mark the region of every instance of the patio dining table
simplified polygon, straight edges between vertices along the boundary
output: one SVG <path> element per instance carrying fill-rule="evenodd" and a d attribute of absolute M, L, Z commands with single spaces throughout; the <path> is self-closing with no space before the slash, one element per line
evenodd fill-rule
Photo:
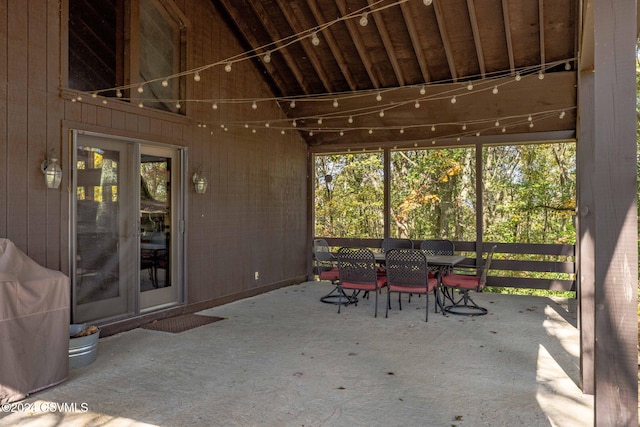
<path fill-rule="evenodd" d="M 427 255 L 427 262 L 429 266 L 438 267 L 437 275 L 439 293 L 441 293 L 443 298 L 443 303 L 445 298 L 450 300 L 453 298 L 446 291 L 442 285 L 442 277 L 444 273 L 464 261 L 467 257 L 459 255 Z M 377 263 L 384 265 L 386 257 L 384 252 L 375 252 L 374 256 Z M 436 297 L 436 304 L 442 309 L 444 304 L 440 302 L 439 294 Z"/>

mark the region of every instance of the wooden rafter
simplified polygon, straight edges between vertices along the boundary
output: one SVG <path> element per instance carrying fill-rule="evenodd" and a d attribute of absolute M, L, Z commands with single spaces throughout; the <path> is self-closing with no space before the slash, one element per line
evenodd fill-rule
<path fill-rule="evenodd" d="M 333 85 L 327 75 L 322 63 L 318 57 L 316 49 L 308 38 L 301 41 L 301 46 L 308 58 L 322 83 L 326 92 L 333 92 Z M 291 7 L 283 0 L 277 0 L 278 5 L 280 8 L 289 25 L 295 34 L 306 29 L 300 22 L 293 12 Z"/>
<path fill-rule="evenodd" d="M 545 40 L 544 17 L 544 9 L 543 0 L 539 0 L 538 5 L 538 9 L 539 13 L 538 14 L 539 20 L 540 54 L 540 63 L 543 70 L 546 61 L 545 56 Z"/>
<path fill-rule="evenodd" d="M 338 45 L 330 29 L 326 29 L 322 34 L 338 65 L 347 83 L 352 91 L 356 91 L 357 86 L 345 60 L 341 50 Z M 322 12 L 315 1 L 311 0 L 307 0 L 307 4 L 313 15 L 316 21 L 320 25 L 324 24 L 326 20 Z"/>
<path fill-rule="evenodd" d="M 446 27 L 445 20 L 442 11 L 441 7 L 439 4 L 439 0 L 433 0 L 432 5 L 434 9 L 438 26 L 441 36 L 442 42 L 450 72 L 452 82 L 457 82 L 458 77 L 452 50 L 451 45 Z"/>
<path fill-rule="evenodd" d="M 355 46 L 364 65 L 372 85 L 375 89 L 380 87 L 380 83 L 373 71 L 373 66 L 370 59 L 361 36 L 353 19 L 345 20 L 345 24 Z M 336 0 L 336 4 L 342 16 L 344 16 L 348 14 L 347 8 L 344 0 Z"/>
<path fill-rule="evenodd" d="M 392 42 L 389 36 L 389 34 L 381 12 L 373 14 L 375 23 L 385 48 L 386 52 L 395 74 L 398 85 L 403 86 L 405 85 L 405 80 L 400 65 L 398 61 L 396 52 Z M 370 7 L 373 3 L 373 0 L 367 0 Z"/>
<path fill-rule="evenodd" d="M 513 74 L 515 71 L 515 62 L 512 41 L 512 33 L 510 23 L 510 17 L 508 4 L 508 0 L 502 0 L 503 22 L 504 20 L 505 35 L 507 46 L 510 70 Z"/>
<path fill-rule="evenodd" d="M 279 50 L 288 66 L 295 77 L 300 87 L 302 87 L 306 94 L 310 94 L 313 93 L 309 83 L 309 80 L 305 78 L 296 61 L 292 57 L 287 47 Z M 279 40 L 283 38 L 278 29 L 274 27 L 274 26 L 269 18 L 262 2 L 250 2 L 255 12 L 259 17 L 269 35 L 272 40 Z"/>
<path fill-rule="evenodd" d="M 400 7 L 403 15 L 404 21 L 408 31 L 413 48 L 425 82 L 430 82 L 431 78 L 428 68 L 428 64 L 419 40 L 419 36 L 411 12 L 407 3 L 401 3 Z"/>
<path fill-rule="evenodd" d="M 473 34 L 477 57 L 481 75 L 484 79 L 486 75 L 486 69 L 484 57 L 478 24 L 475 10 L 475 6 L 473 0 L 467 0 L 467 4 L 471 26 Z"/>

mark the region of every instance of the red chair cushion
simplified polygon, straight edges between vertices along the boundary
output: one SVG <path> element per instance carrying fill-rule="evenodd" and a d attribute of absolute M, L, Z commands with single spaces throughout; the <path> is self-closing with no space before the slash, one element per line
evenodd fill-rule
<path fill-rule="evenodd" d="M 387 280 L 386 276 L 378 276 L 376 284 L 371 283 L 367 283 L 363 284 L 359 283 L 345 282 L 346 281 L 341 282 L 341 287 L 351 289 L 356 289 L 366 291 L 374 291 L 385 286 Z"/>
<path fill-rule="evenodd" d="M 409 286 L 395 285 L 391 283 L 387 283 L 388 289 L 391 292 L 411 293 L 418 294 L 424 294 L 433 291 L 437 286 L 438 281 L 434 278 L 429 278 L 428 282 L 426 287 L 417 287 Z"/>
<path fill-rule="evenodd" d="M 333 268 L 333 269 L 326 271 L 321 272 L 319 275 L 320 280 L 327 280 L 334 281 L 339 279 L 339 273 L 338 268 Z"/>
<path fill-rule="evenodd" d="M 446 286 L 452 287 L 456 287 L 462 289 L 477 289 L 479 285 L 480 278 L 476 276 L 471 276 L 451 274 L 442 277 L 442 283 Z"/>

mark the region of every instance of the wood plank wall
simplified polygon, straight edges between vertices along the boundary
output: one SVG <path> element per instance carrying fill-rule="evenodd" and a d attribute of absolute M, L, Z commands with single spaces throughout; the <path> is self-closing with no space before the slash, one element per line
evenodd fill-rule
<path fill-rule="evenodd" d="M 200 121 L 256 120 L 256 112 L 246 105 L 227 104 L 215 112 L 208 103 L 186 105 L 186 116 L 154 111 L 112 100 L 106 105 L 87 96 L 80 102 L 72 102 L 72 92 L 65 87 L 67 71 L 66 34 L 67 0 L 10 0 L 0 2 L 0 174 L 0 238 L 8 238 L 35 260 L 48 267 L 68 273 L 70 147 L 68 133 L 69 129 L 81 129 L 119 136 L 185 146 L 188 150 L 187 178 L 199 167 L 210 182 L 205 195 L 196 195 L 190 185 L 187 195 L 187 299 L 191 304 L 247 292 L 306 276 L 307 248 L 307 146 L 299 135 L 266 129 L 255 134 L 243 129 L 224 131 L 218 126 L 198 127 Z M 230 57 L 242 51 L 230 30 L 217 14 L 209 0 L 174 0 L 189 21 L 186 64 L 189 69 Z M 248 62 L 234 64 L 232 74 L 215 67 L 202 73 L 200 83 L 186 77 L 187 98 L 268 98 L 273 96 L 255 66 Z M 52 147 L 58 151 L 65 176 L 60 190 L 46 190 L 39 165 Z M 262 114 L 271 117 L 284 115 L 275 102 L 271 105 L 261 104 Z M 261 273 L 258 281 L 254 280 L 254 271 Z"/>

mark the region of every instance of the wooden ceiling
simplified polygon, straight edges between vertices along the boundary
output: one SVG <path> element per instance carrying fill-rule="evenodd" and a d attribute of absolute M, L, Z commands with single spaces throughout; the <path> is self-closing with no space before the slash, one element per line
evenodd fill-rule
<path fill-rule="evenodd" d="M 233 28 L 244 47 L 256 54 L 255 60 L 291 122 L 312 147 L 328 150 L 355 145 L 408 146 L 412 144 L 471 143 L 475 138 L 486 137 L 536 140 L 536 133 L 569 132 L 575 129 L 576 85 L 576 64 L 579 24 L 579 0 L 325 0 L 211 0 Z M 264 61 L 268 51 L 270 61 Z"/>

